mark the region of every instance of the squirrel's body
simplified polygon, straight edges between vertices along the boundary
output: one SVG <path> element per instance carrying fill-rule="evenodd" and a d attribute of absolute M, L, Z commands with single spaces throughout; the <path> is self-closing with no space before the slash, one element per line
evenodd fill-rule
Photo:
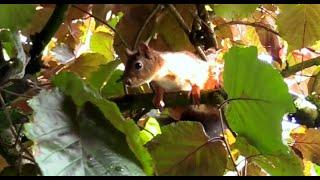
<path fill-rule="evenodd" d="M 153 102 L 156 107 L 161 108 L 161 102 L 163 98 L 163 93 L 168 92 L 189 91 L 194 103 L 200 105 L 200 90 L 212 90 L 220 86 L 219 79 L 220 72 L 219 67 L 216 63 L 216 53 L 207 52 L 208 61 L 201 60 L 198 56 L 186 51 L 176 52 L 160 52 L 151 48 L 145 44 L 141 44 L 137 52 L 127 51 L 128 58 L 125 64 L 125 70 L 123 80 L 125 84 L 132 87 L 136 87 L 146 83 L 152 82 L 156 95 Z M 219 112 L 216 107 L 206 106 L 199 106 L 195 109 L 193 106 L 177 107 L 171 107 L 169 110 L 171 117 L 176 120 L 190 120 L 192 119 L 206 124 L 205 129 L 210 129 L 209 131 L 215 135 L 217 135 L 217 126 L 212 127 L 212 123 L 218 123 Z"/>
<path fill-rule="evenodd" d="M 154 81 L 167 92 L 184 91 L 191 91 L 192 85 L 196 85 L 200 90 L 209 89 L 213 89 L 213 83 L 209 82 L 216 78 L 213 72 L 213 66 L 210 62 L 206 62 L 202 60 L 190 53 L 182 52 L 167 52 L 160 54 L 161 59 L 163 63 L 158 71 L 154 75 L 152 79 Z"/>

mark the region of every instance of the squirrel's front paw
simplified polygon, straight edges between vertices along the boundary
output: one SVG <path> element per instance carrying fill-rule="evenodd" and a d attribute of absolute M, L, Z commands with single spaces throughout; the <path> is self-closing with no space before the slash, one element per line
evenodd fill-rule
<path fill-rule="evenodd" d="M 198 106 L 200 105 L 200 88 L 196 85 L 192 85 L 192 87 L 189 97 L 190 95 L 192 99 L 192 103 Z"/>

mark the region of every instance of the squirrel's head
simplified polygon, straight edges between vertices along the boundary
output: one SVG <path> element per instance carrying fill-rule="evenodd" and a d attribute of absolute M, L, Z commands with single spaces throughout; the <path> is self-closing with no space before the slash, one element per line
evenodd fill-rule
<path fill-rule="evenodd" d="M 125 69 L 123 77 L 123 81 L 127 86 L 136 87 L 148 82 L 152 80 L 152 78 L 157 72 L 160 68 L 162 64 L 162 60 L 158 52 L 153 49 L 146 44 L 145 43 L 141 43 L 138 48 L 138 51 L 132 51 L 126 48 L 127 60 L 125 64 Z"/>

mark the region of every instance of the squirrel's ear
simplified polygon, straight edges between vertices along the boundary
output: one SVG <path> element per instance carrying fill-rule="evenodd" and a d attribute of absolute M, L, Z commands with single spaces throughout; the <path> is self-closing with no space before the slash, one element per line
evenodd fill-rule
<path fill-rule="evenodd" d="M 125 52 L 127 56 L 131 56 L 137 53 L 136 51 L 133 51 L 127 48 L 126 47 Z"/>
<path fill-rule="evenodd" d="M 140 54 L 148 58 L 150 58 L 151 52 L 151 48 L 145 43 L 141 43 L 138 48 L 139 54 Z"/>

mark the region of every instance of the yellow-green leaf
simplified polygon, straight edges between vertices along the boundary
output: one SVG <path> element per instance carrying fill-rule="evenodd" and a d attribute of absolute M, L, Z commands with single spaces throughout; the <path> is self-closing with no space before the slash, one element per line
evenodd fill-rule
<path fill-rule="evenodd" d="M 317 40 L 320 40 L 320 30 L 319 26 L 320 16 L 320 4 L 287 4 L 285 5 L 279 5 L 280 13 L 277 19 L 277 23 L 280 35 L 288 42 L 289 47 L 289 51 L 297 49 L 300 49 L 304 47 L 310 46 L 316 43 Z"/>

